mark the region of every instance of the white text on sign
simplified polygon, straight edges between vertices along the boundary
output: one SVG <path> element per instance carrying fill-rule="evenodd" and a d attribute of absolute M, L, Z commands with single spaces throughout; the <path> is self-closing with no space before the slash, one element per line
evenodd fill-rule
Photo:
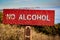
<path fill-rule="evenodd" d="M 31 15 L 31 14 L 26 15 L 24 14 L 20 14 L 19 16 L 19 20 L 39 20 L 46 21 L 50 21 L 49 16 L 47 15 L 41 15 L 35 14 Z M 10 19 L 15 20 L 15 16 L 17 15 L 14 14 L 7 14 L 7 19 Z"/>

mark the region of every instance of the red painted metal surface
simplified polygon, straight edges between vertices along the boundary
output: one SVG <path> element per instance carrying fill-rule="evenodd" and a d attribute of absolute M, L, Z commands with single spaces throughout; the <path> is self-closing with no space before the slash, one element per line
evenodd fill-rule
<path fill-rule="evenodd" d="M 31 10 L 19 9 L 4 9 L 3 12 L 3 23 L 6 24 L 14 24 L 27 25 L 44 25 L 53 26 L 54 25 L 54 21 L 55 11 L 53 10 Z"/>

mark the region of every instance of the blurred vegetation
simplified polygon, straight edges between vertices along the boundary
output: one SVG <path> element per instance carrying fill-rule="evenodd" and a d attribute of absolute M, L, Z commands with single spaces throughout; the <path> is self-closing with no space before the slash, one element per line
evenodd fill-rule
<path fill-rule="evenodd" d="M 24 37 L 23 28 L 21 31 L 21 29 L 16 26 L 18 25 L 14 25 L 12 26 L 9 24 L 5 25 L 7 24 L 2 24 L 1 22 L 0 27 L 0 40 L 25 40 L 23 39 Z"/>
<path fill-rule="evenodd" d="M 53 35 L 54 36 L 58 34 L 60 37 L 60 23 L 57 24 L 53 25 L 55 26 L 39 26 L 35 27 L 37 26 L 34 27 L 35 29 L 38 33 L 41 32 L 47 35 Z"/>
<path fill-rule="evenodd" d="M 2 14 L 4 13 L 0 12 L 0 23 L 2 23 Z"/>

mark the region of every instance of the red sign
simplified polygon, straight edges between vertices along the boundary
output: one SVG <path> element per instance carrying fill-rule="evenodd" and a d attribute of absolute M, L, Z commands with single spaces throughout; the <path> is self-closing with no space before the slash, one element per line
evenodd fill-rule
<path fill-rule="evenodd" d="M 3 12 L 3 23 L 6 24 L 14 24 L 27 25 L 46 25 L 53 26 L 54 24 L 54 18 L 55 14 L 54 16 L 54 10 L 30 10 L 18 9 L 4 9 Z"/>

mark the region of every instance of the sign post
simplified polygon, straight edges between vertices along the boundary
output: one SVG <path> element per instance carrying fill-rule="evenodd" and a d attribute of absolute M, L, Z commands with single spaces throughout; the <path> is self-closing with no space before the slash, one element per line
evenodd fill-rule
<path fill-rule="evenodd" d="M 25 40 L 31 40 L 31 27 L 30 26 L 26 26 L 24 32 L 25 30 L 25 34 L 24 37 L 25 35 Z"/>
<path fill-rule="evenodd" d="M 31 31 L 31 27 L 30 26 L 33 25 L 38 25 L 38 26 L 42 25 L 45 26 L 43 25 L 52 26 L 54 25 L 54 16 L 55 16 L 54 12 L 55 14 L 54 10 L 32 10 L 20 9 L 4 9 L 3 12 L 3 23 L 6 24 L 15 24 L 26 25 L 30 25 L 28 26 L 26 26 L 24 32 L 25 30 L 25 36 L 24 34 L 25 38 L 24 40 L 32 40 L 30 39 Z"/>

